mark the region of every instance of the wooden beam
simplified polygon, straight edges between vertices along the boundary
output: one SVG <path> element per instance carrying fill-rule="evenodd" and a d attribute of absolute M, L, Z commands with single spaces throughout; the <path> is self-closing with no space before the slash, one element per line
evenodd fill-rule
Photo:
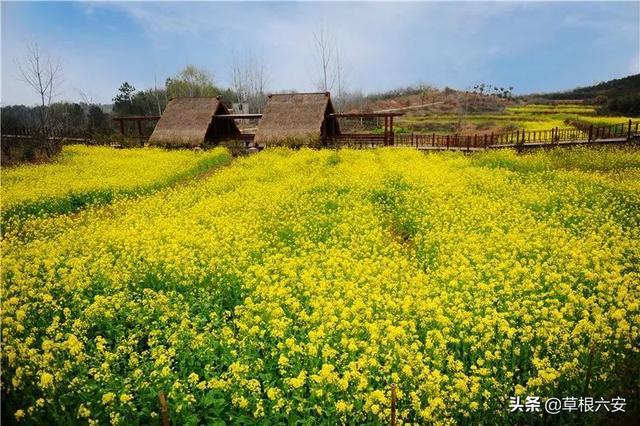
<path fill-rule="evenodd" d="M 328 116 L 335 117 L 352 117 L 356 118 L 365 117 L 384 117 L 401 116 L 405 113 L 391 112 L 384 113 L 364 112 L 359 112 L 357 113 L 332 113 Z"/>
<path fill-rule="evenodd" d="M 225 114 L 223 115 L 217 115 L 212 118 L 216 119 L 257 119 L 261 118 L 263 114 Z"/>
<path fill-rule="evenodd" d="M 114 117 L 113 120 L 116 121 L 125 121 L 152 120 L 156 120 L 160 119 L 160 116 L 123 116 L 121 117 Z"/>

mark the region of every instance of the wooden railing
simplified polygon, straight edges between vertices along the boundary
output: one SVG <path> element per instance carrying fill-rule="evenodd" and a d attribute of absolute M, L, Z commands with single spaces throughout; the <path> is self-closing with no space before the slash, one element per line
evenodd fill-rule
<path fill-rule="evenodd" d="M 344 145 L 361 148 L 370 147 L 372 148 L 386 145 L 393 140 L 393 134 L 386 134 L 388 135 L 373 133 L 342 133 L 327 140 L 327 145 L 332 146 L 344 146 Z"/>
<path fill-rule="evenodd" d="M 83 129 L 63 128 L 51 128 L 31 127 L 18 127 L 16 128 L 2 128 L 2 135 L 25 137 L 44 137 L 46 136 L 50 138 L 61 139 L 65 138 L 84 139 L 90 139 L 92 136 L 92 132 Z"/>
<path fill-rule="evenodd" d="M 394 134 L 394 145 L 400 146 L 466 149 L 477 148 L 486 148 L 500 146 L 516 146 L 520 145 L 568 142 L 587 142 L 614 139 L 630 139 L 638 134 L 640 122 L 627 121 L 629 122 L 606 126 L 590 126 L 586 128 L 556 128 L 545 130 L 518 130 L 506 133 L 489 133 L 470 135 L 449 134 L 445 135 L 432 133 L 428 134 L 420 134 L 416 133 Z"/>

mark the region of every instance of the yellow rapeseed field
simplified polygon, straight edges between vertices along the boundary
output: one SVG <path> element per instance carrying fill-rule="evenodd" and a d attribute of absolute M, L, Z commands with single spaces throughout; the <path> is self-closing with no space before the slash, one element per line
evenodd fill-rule
<path fill-rule="evenodd" d="M 523 156 L 504 151 L 472 157 L 449 153 L 425 155 L 413 150 L 389 148 L 369 151 L 272 149 L 240 160 L 205 179 L 138 198 L 90 208 L 73 215 L 29 219 L 2 238 L 2 365 L 3 411 L 23 423 L 160 424 L 159 391 L 166 393 L 173 424 L 297 424 L 388 424 L 390 417 L 390 385 L 397 382 L 399 424 L 512 423 L 519 419 L 508 411 L 510 395 L 612 397 L 625 390 L 637 371 L 640 313 L 640 153 L 636 151 L 562 151 Z M 523 424 L 537 421 L 521 413 Z"/>
<path fill-rule="evenodd" d="M 213 166 L 230 160 L 230 155 L 222 148 L 207 152 L 197 152 L 184 150 L 168 152 L 157 148 L 135 149 L 115 149 L 108 147 L 71 145 L 64 146 L 61 155 L 53 162 L 46 164 L 27 164 L 9 168 L 2 168 L 1 174 L 2 194 L 2 211 L 5 218 L 17 215 L 68 212 L 91 203 L 109 201 L 119 195 L 137 194 L 167 185 L 202 172 Z"/>

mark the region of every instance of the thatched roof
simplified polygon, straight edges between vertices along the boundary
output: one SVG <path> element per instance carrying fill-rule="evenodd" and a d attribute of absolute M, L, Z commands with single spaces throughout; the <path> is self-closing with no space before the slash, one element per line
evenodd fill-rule
<path fill-rule="evenodd" d="M 264 145 L 291 138 L 299 138 L 303 140 L 315 137 L 319 138 L 323 129 L 323 122 L 327 119 L 326 131 L 329 135 L 339 132 L 336 119 L 326 116 L 334 112 L 328 92 L 317 93 L 276 94 L 270 95 L 259 124 L 254 141 L 258 144 Z"/>
<path fill-rule="evenodd" d="M 199 146 L 220 136 L 241 133 L 233 120 L 224 120 L 220 123 L 215 123 L 213 119 L 215 115 L 229 114 L 228 110 L 221 100 L 215 97 L 195 97 L 191 98 L 175 98 L 171 99 L 158 122 L 149 140 L 149 145 L 172 146 Z"/>

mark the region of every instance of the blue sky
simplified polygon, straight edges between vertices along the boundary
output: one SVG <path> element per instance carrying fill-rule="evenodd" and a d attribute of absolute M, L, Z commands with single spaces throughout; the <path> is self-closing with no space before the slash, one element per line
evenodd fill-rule
<path fill-rule="evenodd" d="M 514 87 L 517 93 L 563 90 L 640 72 L 640 2 L 481 2 L 339 3 L 109 2 L 37 2 L 16 3 L 2 1 L 2 104 L 34 104 L 37 98 L 18 78 L 16 62 L 23 58 L 25 45 L 34 41 L 62 61 L 64 80 L 57 100 L 80 100 L 80 90 L 94 101 L 109 103 L 124 80 L 139 88 L 153 87 L 155 78 L 160 84 L 189 63 L 212 71 L 218 85 L 229 86 L 233 59 L 252 53 L 263 60 L 269 72 L 269 90 L 313 90 L 318 77 L 313 48 L 313 31 L 323 26 L 335 37 L 342 53 L 347 87 L 369 93 L 420 83 L 463 88 L 482 82 Z"/>

